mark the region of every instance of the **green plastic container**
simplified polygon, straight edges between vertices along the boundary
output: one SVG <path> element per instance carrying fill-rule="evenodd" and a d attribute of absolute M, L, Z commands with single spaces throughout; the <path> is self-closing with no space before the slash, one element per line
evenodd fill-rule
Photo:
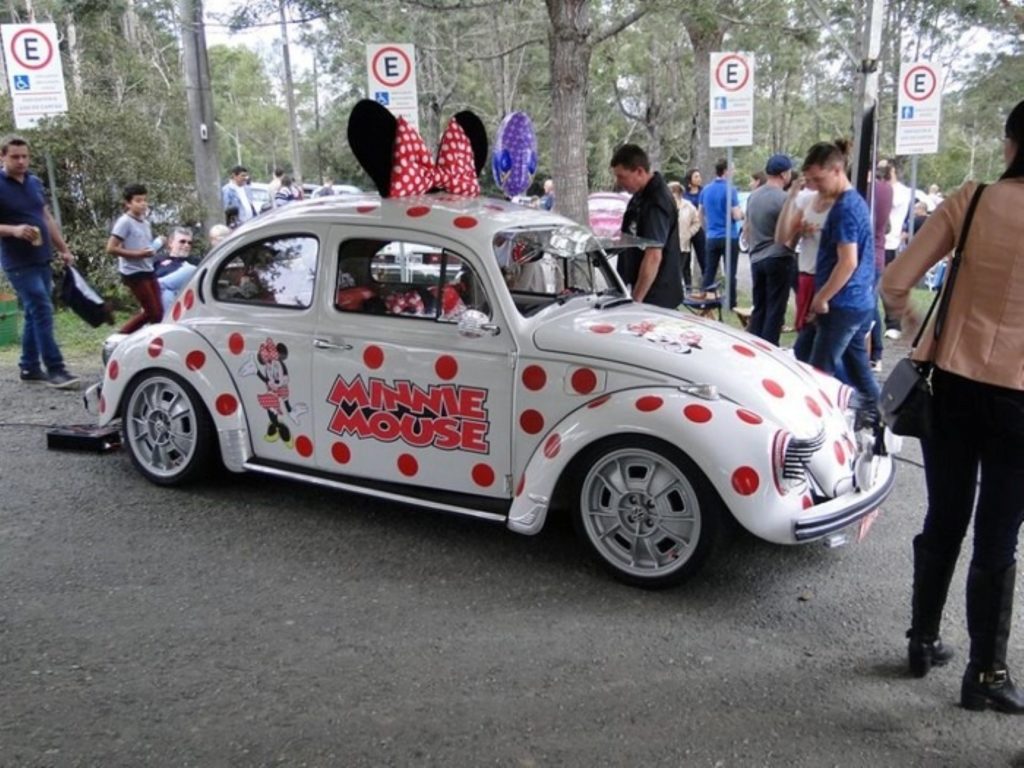
<path fill-rule="evenodd" d="M 0 294 L 0 347 L 11 345 L 19 342 L 18 323 L 19 315 L 20 315 L 16 298 L 6 294 Z"/>

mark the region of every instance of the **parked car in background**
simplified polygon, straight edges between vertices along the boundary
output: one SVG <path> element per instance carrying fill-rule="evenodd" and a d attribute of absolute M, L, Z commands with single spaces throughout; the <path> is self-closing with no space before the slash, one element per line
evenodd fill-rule
<path fill-rule="evenodd" d="M 273 208 L 273 200 L 269 185 L 261 182 L 250 182 L 246 189 L 252 203 L 258 213 L 262 213 Z"/>
<path fill-rule="evenodd" d="M 209 255 L 162 323 L 107 341 L 103 382 L 88 393 L 102 426 L 121 420 L 125 452 L 140 473 L 158 486 L 182 485 L 219 466 L 476 517 L 528 535 L 539 532 L 552 513 L 565 509 L 594 556 L 619 579 L 645 588 L 672 585 L 694 573 L 708 557 L 729 517 L 760 538 L 783 545 L 823 540 L 832 546 L 863 535 L 894 483 L 891 435 L 858 429 L 849 406 L 852 389 L 757 338 L 712 320 L 633 302 L 608 260 L 609 251 L 591 231 L 557 214 L 498 200 L 439 194 L 391 199 L 367 195 L 339 195 L 278 208 L 242 225 Z M 618 212 L 625 198 L 606 196 L 603 211 Z M 638 245 L 621 235 L 621 247 Z"/>

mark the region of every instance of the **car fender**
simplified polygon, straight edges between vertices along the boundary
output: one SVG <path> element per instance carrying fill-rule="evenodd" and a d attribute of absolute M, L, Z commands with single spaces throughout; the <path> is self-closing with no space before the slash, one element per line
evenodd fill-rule
<path fill-rule="evenodd" d="M 798 489 L 783 493 L 775 485 L 771 453 L 778 425 L 728 400 L 707 400 L 673 387 L 658 388 L 642 387 L 596 397 L 566 416 L 539 441 L 516 485 L 508 521 L 510 529 L 531 535 L 542 529 L 557 483 L 574 459 L 595 442 L 609 437 L 633 434 L 656 438 L 681 449 L 704 473 L 724 503 L 739 523 L 756 535 L 779 543 L 793 543 L 793 521 L 802 513 L 807 495 Z M 624 423 L 629 425 L 628 433 L 622 430 Z"/>
<path fill-rule="evenodd" d="M 144 327 L 117 345 L 106 366 L 98 406 L 100 427 L 122 416 L 125 395 L 131 382 L 139 375 L 148 371 L 171 371 L 187 381 L 197 392 L 208 410 L 217 431 L 225 466 L 232 471 L 242 471 L 242 465 L 251 455 L 248 429 L 238 390 L 220 354 L 202 335 L 182 324 L 157 324 Z"/>

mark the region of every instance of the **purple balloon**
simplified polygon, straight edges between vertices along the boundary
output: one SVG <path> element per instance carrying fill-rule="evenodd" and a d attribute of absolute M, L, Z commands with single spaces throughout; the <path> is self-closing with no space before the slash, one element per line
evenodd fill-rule
<path fill-rule="evenodd" d="M 496 183 L 509 198 L 525 193 L 532 181 L 538 165 L 538 157 L 536 135 L 530 118 L 524 112 L 512 112 L 503 119 L 498 129 L 492 159 L 492 171 Z"/>

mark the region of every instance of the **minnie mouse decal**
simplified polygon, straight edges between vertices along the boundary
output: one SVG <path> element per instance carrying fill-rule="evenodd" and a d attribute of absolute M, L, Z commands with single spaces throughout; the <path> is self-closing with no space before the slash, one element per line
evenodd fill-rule
<path fill-rule="evenodd" d="M 293 405 L 290 401 L 289 379 L 288 370 L 285 362 L 288 356 L 288 349 L 284 343 L 276 343 L 269 336 L 239 371 L 239 375 L 244 376 L 256 375 L 265 385 L 266 391 L 257 395 L 257 403 L 267 411 L 269 422 L 264 439 L 268 442 L 274 442 L 281 439 L 288 448 L 292 447 L 291 429 L 281 418 L 287 416 L 293 425 L 298 425 L 299 419 L 308 409 L 306 405 L 298 403 Z"/>

